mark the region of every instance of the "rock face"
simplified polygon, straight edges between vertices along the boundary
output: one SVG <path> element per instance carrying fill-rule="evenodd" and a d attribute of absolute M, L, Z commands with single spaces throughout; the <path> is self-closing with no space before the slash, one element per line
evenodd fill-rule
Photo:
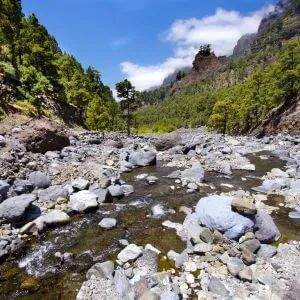
<path fill-rule="evenodd" d="M 89 191 L 84 190 L 76 193 L 70 196 L 70 205 L 73 210 L 79 212 L 83 212 L 88 210 L 98 208 L 97 195 Z"/>
<path fill-rule="evenodd" d="M 22 195 L 14 197 L 9 198 L 1 203 L 0 206 L 0 224 L 8 223 L 12 223 L 12 224 L 16 223 L 23 217 L 26 210 L 37 197 L 32 194 L 28 194 L 30 195 Z"/>
<path fill-rule="evenodd" d="M 59 125 L 54 122 L 47 121 L 43 120 L 36 120 L 29 123 L 27 128 L 19 134 L 19 139 L 24 143 L 27 150 L 36 153 L 45 153 L 48 151 L 53 151 L 60 150 L 70 145 L 70 142 L 67 135 Z"/>
<path fill-rule="evenodd" d="M 233 56 L 240 56 L 251 50 L 251 46 L 254 41 L 256 37 L 256 36 L 255 32 L 254 34 L 246 34 L 241 37 L 238 41 L 233 51 Z"/>
<path fill-rule="evenodd" d="M 243 235 L 247 231 L 253 228 L 254 224 L 251 220 L 231 210 L 231 203 L 233 199 L 231 197 L 217 196 L 211 196 L 200 199 L 196 207 L 196 214 L 202 224 L 209 228 L 213 229 L 217 229 L 223 232 L 225 232 L 225 236 L 231 239 L 236 239 Z"/>
<path fill-rule="evenodd" d="M 262 211 L 258 211 L 258 212 L 255 217 L 255 235 L 258 240 L 263 243 L 270 243 L 279 239 L 281 235 L 271 216 L 268 214 Z"/>

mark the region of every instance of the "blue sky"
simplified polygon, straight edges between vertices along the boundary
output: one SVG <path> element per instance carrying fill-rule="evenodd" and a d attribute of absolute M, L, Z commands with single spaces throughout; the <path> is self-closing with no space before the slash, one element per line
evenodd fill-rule
<path fill-rule="evenodd" d="M 138 89 L 145 89 L 160 84 L 163 78 L 175 69 L 191 63 L 200 44 L 207 42 L 212 44 L 217 54 L 221 55 L 230 53 L 235 42 L 242 34 L 256 31 L 259 22 L 263 15 L 270 10 L 270 4 L 274 4 L 276 0 L 212 0 L 208 1 L 194 0 L 45 0 L 41 1 L 31 0 L 22 0 L 25 14 L 35 13 L 42 24 L 46 26 L 49 32 L 56 37 L 62 49 L 75 56 L 85 66 L 91 65 L 100 70 L 104 82 L 113 88 L 115 83 L 125 78 L 129 78 Z"/>

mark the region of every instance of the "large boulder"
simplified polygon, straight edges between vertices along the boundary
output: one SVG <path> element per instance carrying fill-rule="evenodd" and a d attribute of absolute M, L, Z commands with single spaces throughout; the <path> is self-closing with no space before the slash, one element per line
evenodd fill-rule
<path fill-rule="evenodd" d="M 136 166 L 145 167 L 143 166 L 154 165 L 156 162 L 156 153 L 152 151 L 133 151 L 129 156 L 128 161 L 131 165 Z"/>
<path fill-rule="evenodd" d="M 43 119 L 35 120 L 29 123 L 25 129 L 21 131 L 19 135 L 19 139 L 23 142 L 27 150 L 36 153 L 45 153 L 48 151 L 52 151 L 61 150 L 65 147 L 69 146 L 70 144 L 69 138 L 63 128 L 56 123 Z"/>
<path fill-rule="evenodd" d="M 38 192 L 38 198 L 44 202 L 55 201 L 59 198 L 68 198 L 69 194 L 67 190 L 63 186 L 59 185 L 55 185 L 47 188 L 48 189 L 40 190 Z"/>
<path fill-rule="evenodd" d="M 48 188 L 51 184 L 51 182 L 48 176 L 43 173 L 39 171 L 36 171 L 29 174 L 29 182 L 35 186 L 33 187 L 40 188 Z"/>
<path fill-rule="evenodd" d="M 21 220 L 25 213 L 26 209 L 30 206 L 32 202 L 36 200 L 36 195 L 30 194 L 25 194 L 27 195 L 22 195 L 9 198 L 1 203 L 0 204 L 0 224 L 8 223 L 12 223 L 12 224 L 16 223 Z"/>
<path fill-rule="evenodd" d="M 258 211 L 258 212 L 255 216 L 254 221 L 255 219 L 255 235 L 258 240 L 263 243 L 272 243 L 270 242 L 277 241 L 281 236 L 281 235 L 271 216 L 265 212 L 263 211 Z"/>
<path fill-rule="evenodd" d="M 204 178 L 204 170 L 201 164 L 196 164 L 192 166 L 192 168 L 187 169 L 181 172 L 181 179 L 190 182 L 199 183 L 203 182 Z"/>
<path fill-rule="evenodd" d="M 164 151 L 174 147 L 180 144 L 181 140 L 181 138 L 179 134 L 175 133 L 170 133 L 160 136 L 159 139 L 155 142 L 155 146 L 156 150 L 160 151 Z"/>
<path fill-rule="evenodd" d="M 214 195 L 200 199 L 196 207 L 196 214 L 202 224 L 207 227 L 212 229 L 216 229 L 224 232 L 226 237 L 232 239 L 237 239 L 241 236 L 246 232 L 250 230 L 254 227 L 254 223 L 250 219 L 232 211 L 231 207 L 231 203 L 233 198 L 229 197 L 221 196 Z"/>
<path fill-rule="evenodd" d="M 98 207 L 97 196 L 95 193 L 85 190 L 76 193 L 70 196 L 70 207 L 75 211 L 79 212 L 83 212 L 88 210 L 97 208 Z"/>
<path fill-rule="evenodd" d="M 59 210 L 53 210 L 45 215 L 41 216 L 35 220 L 34 221 L 35 224 L 39 231 L 42 231 L 46 225 L 52 226 L 57 225 L 68 223 L 70 221 L 70 217 L 65 213 Z"/>

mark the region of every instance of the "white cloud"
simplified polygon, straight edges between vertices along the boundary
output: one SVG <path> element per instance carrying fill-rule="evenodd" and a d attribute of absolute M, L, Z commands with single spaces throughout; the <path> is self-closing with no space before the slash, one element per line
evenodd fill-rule
<path fill-rule="evenodd" d="M 144 66 L 130 62 L 121 62 L 121 69 L 128 79 L 140 90 L 144 90 L 154 86 L 160 85 L 165 77 L 177 69 L 191 64 L 201 44 L 211 44 L 213 49 L 217 55 L 230 55 L 237 41 L 242 35 L 256 32 L 263 16 L 272 10 L 273 6 L 270 5 L 260 10 L 248 15 L 243 15 L 236 11 L 228 11 L 220 8 L 216 10 L 215 14 L 201 19 L 194 18 L 183 20 L 178 20 L 173 23 L 168 31 L 164 35 L 164 40 L 168 41 L 174 44 L 174 53 L 172 57 L 166 59 L 164 62 L 153 65 Z"/>

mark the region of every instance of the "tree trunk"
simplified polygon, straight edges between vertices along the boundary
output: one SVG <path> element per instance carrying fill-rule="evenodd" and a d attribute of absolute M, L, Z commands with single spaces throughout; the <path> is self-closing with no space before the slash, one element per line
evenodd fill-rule
<path fill-rule="evenodd" d="M 127 108 L 127 133 L 129 137 L 130 135 L 130 103 L 128 99 Z"/>

